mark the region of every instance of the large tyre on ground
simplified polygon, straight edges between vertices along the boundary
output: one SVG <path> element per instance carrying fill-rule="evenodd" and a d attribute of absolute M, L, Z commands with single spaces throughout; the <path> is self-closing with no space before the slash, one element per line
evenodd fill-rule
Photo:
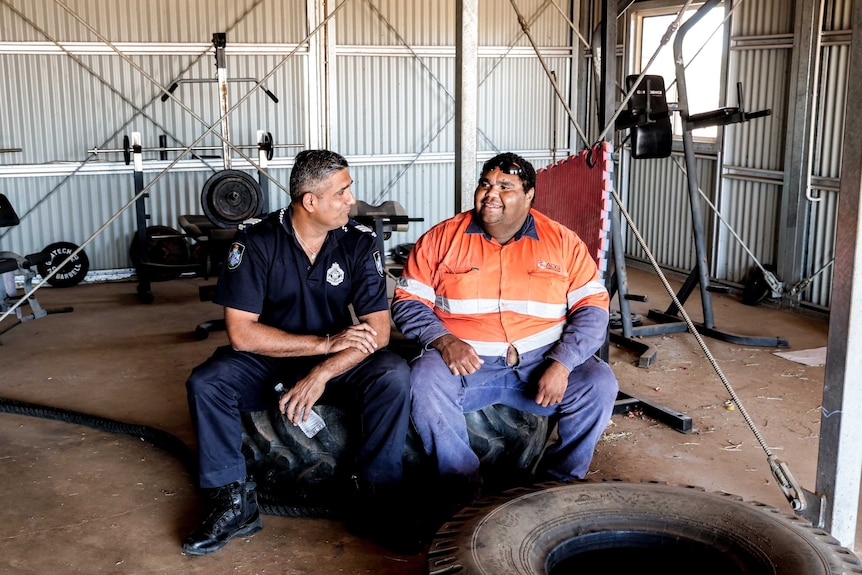
<path fill-rule="evenodd" d="M 243 414 L 244 439 L 243 448 L 248 470 L 257 483 L 260 501 L 265 514 L 294 516 L 338 516 L 348 502 L 345 498 L 350 492 L 347 487 L 353 443 L 358 435 L 358 421 L 353 420 L 344 408 L 319 404 L 313 408 L 325 420 L 326 426 L 312 438 L 306 437 L 297 427 L 285 422 L 285 418 L 275 409 Z M 495 405 L 466 415 L 472 447 L 479 457 L 487 491 L 498 491 L 524 482 L 542 453 L 548 434 L 548 418 L 525 413 L 505 406 Z M 404 455 L 405 480 L 415 485 L 428 481 L 432 474 L 418 438 L 412 432 L 408 437 Z"/>
<path fill-rule="evenodd" d="M 426 575 L 458 574 L 463 575 L 556 575 L 575 573 L 635 573 L 642 575 L 693 572 L 703 575 L 833 575 L 862 573 L 861 561 L 827 533 L 794 516 L 782 514 L 776 509 L 724 493 L 707 492 L 699 488 L 672 486 L 657 483 L 581 482 L 568 484 L 550 483 L 511 490 L 499 496 L 487 498 L 461 511 L 440 528 L 428 551 Z"/>

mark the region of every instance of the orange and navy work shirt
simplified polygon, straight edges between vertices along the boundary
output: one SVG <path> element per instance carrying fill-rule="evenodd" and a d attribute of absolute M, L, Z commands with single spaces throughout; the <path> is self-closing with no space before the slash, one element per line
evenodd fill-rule
<path fill-rule="evenodd" d="M 412 249 L 396 286 L 392 308 L 395 325 L 407 337 L 427 346 L 437 338 L 450 333 L 473 346 L 481 357 L 505 357 L 511 344 L 521 356 L 537 350 L 548 351 L 545 355 L 572 369 L 594 354 L 604 342 L 608 323 L 609 296 L 587 247 L 574 232 L 535 210 L 531 210 L 521 230 L 505 245 L 501 245 L 473 221 L 472 211 L 464 212 L 434 226 L 419 239 Z"/>

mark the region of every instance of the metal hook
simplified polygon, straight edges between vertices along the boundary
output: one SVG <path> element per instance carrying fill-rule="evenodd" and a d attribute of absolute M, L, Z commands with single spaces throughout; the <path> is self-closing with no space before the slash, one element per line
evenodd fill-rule
<path fill-rule="evenodd" d="M 813 203 L 817 203 L 823 200 L 818 191 L 816 196 L 812 195 L 812 188 L 809 186 L 807 186 L 805 195 L 807 200 Z"/>

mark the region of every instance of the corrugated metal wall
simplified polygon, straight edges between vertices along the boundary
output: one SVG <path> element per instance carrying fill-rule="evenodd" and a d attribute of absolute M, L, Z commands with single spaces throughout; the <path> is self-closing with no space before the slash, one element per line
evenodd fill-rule
<path fill-rule="evenodd" d="M 692 232 L 691 213 L 686 176 L 676 162 L 684 163 L 682 157 L 676 154 L 669 159 L 638 160 L 631 163 L 627 194 L 626 207 L 656 260 L 664 267 L 685 273 L 689 272 L 697 264 Z M 698 158 L 696 162 L 700 187 L 708 197 L 713 198 L 716 164 L 714 159 Z M 627 246 L 627 255 L 646 262 L 646 256 L 630 231 Z M 706 214 L 707 206 L 701 201 L 701 212 Z"/>
<path fill-rule="evenodd" d="M 809 250 L 805 261 L 804 274 L 806 278 L 812 277 L 810 287 L 801 294 L 803 301 L 817 307 L 828 308 L 831 300 L 832 267 L 828 265 L 834 255 L 835 230 L 837 222 L 838 190 L 842 150 L 844 117 L 847 110 L 846 97 L 850 50 L 850 33 L 852 0 L 829 0 L 824 3 L 820 62 L 811 171 L 811 196 L 814 200 L 810 203 L 808 239 Z M 817 272 L 827 266 L 823 274 Z"/>
<path fill-rule="evenodd" d="M 169 146 L 187 147 L 215 123 L 215 129 L 199 142 L 218 149 L 199 153 L 216 156 L 203 162 L 186 158 L 161 175 L 176 156 L 160 161 L 156 153 L 144 153 L 145 185 L 156 179 L 147 202 L 152 224 L 176 227 L 179 214 L 200 213 L 199 192 L 208 177 L 222 168 L 215 83 L 181 83 L 174 93 L 178 101 L 160 101 L 161 88 L 178 80 L 215 79 L 212 33 L 227 32 L 227 71 L 229 79 L 269 77 L 264 85 L 281 100 L 273 103 L 261 90 L 251 94 L 230 114 L 229 129 L 232 143 L 255 147 L 258 128 L 272 132 L 276 145 L 317 142 L 315 118 L 330 118 L 329 145 L 350 158 L 359 199 L 372 203 L 395 199 L 413 216 L 425 219 L 392 239 L 407 242 L 454 211 L 454 151 L 455 3 L 450 0 L 349 0 L 328 6 L 337 10 L 329 36 L 333 73 L 327 77 L 321 55 L 304 43 L 310 30 L 308 20 L 321 3 L 303 0 L 162 0 L 113 3 L 111 11 L 99 0 L 69 0 L 65 6 L 51 0 L 11 0 L 0 7 L 0 116 L 5 121 L 0 148 L 22 148 L 20 153 L 0 154 L 0 191 L 9 197 L 24 220 L 16 229 L 0 230 L 2 248 L 31 253 L 58 239 L 80 243 L 111 218 L 134 195 L 132 171 L 118 154 L 103 154 L 87 162 L 87 149 L 122 149 L 124 137 L 140 131 L 144 147 L 157 147 L 159 135 L 167 134 Z M 567 154 L 571 129 L 508 2 L 480 1 L 480 160 L 499 150 L 518 150 L 541 166 Z M 519 7 L 565 95 L 572 92 L 570 28 L 547 0 L 519 0 Z M 128 268 L 128 247 L 135 228 L 133 211 L 128 211 L 87 248 L 93 270 Z M 268 173 L 282 186 L 286 186 L 292 157 L 299 148 L 277 149 Z M 230 105 L 245 97 L 254 83 L 230 82 Z M 271 208 L 287 203 L 284 193 L 273 185 L 269 199 Z M 234 152 L 232 168 L 252 168 Z M 256 162 L 256 149 L 242 150 Z"/>
<path fill-rule="evenodd" d="M 736 87 L 740 81 L 743 87 L 745 112 L 771 109 L 770 116 L 726 127 L 722 160 L 723 176 L 716 205 L 725 223 L 717 224 L 719 232 L 713 254 L 712 272 L 716 278 L 732 284 L 742 285 L 755 263 L 743 247 L 747 247 L 762 264 L 774 264 L 777 250 L 777 231 L 785 151 L 785 137 L 788 120 L 787 98 L 789 89 L 789 69 L 792 52 L 794 11 L 792 4 L 778 0 L 763 2 L 741 2 L 733 13 L 727 84 L 727 106 L 738 106 Z"/>
<path fill-rule="evenodd" d="M 718 215 L 703 203 L 711 277 L 723 283 L 741 286 L 755 263 L 743 245 L 763 264 L 775 264 L 780 251 L 781 209 L 786 193 L 784 187 L 787 138 L 794 122 L 809 122 L 813 127 L 809 195 L 812 200 L 803 202 L 807 220 L 794 233 L 803 235 L 803 278 L 812 278 L 807 288 L 800 293 L 799 304 L 818 309 L 828 309 L 831 290 L 831 266 L 834 240 L 849 51 L 850 0 L 823 0 L 819 62 L 810 62 L 811 70 L 820 69 L 812 118 L 800 117 L 798 111 L 789 109 L 790 96 L 797 87 L 791 85 L 791 69 L 799 31 L 794 29 L 802 4 L 780 0 L 738 0 L 733 3 L 725 106 L 737 106 L 736 83 L 743 82 L 745 112 L 770 109 L 771 116 L 725 127 L 720 157 L 699 156 L 698 165 L 701 189 L 717 207 Z M 625 149 L 621 150 L 617 185 L 630 213 L 663 267 L 688 272 L 694 264 L 687 187 L 687 183 L 673 160 L 630 160 Z M 625 236 L 627 256 L 641 260 L 645 256 L 630 233 Z M 621 20 L 620 39 L 623 54 L 629 54 L 629 31 Z"/>
<path fill-rule="evenodd" d="M 268 3 L 265 12 L 261 0 L 115 3 L 112 10 L 105 10 L 103 1 L 67 1 L 68 11 L 56 2 L 18 0 L 0 6 L 0 72 L 5 81 L 0 88 L 0 112 L 4 125 L 0 147 L 21 148 L 21 152 L 0 155 L 0 190 L 10 198 L 23 221 L 18 227 L 0 231 L 2 248 L 29 254 L 59 240 L 81 243 L 113 217 L 134 195 L 132 170 L 122 162 L 122 154 L 101 154 L 88 161 L 87 149 L 121 149 L 124 137 L 140 131 L 144 147 L 157 147 L 159 134 L 167 134 L 169 146 L 186 147 L 216 123 L 215 134 L 220 133 L 212 33 L 228 32 L 227 65 L 230 79 L 259 78 L 278 68 L 265 85 L 281 99 L 278 105 L 257 90 L 230 115 L 230 134 L 233 144 L 257 146 L 256 129 L 272 131 L 277 144 L 304 143 L 307 139 L 305 82 L 307 50 L 282 64 L 285 57 L 307 33 L 305 0 Z M 168 153 L 169 161 L 159 161 L 156 153 L 145 153 L 145 184 L 159 178 L 149 191 L 148 208 L 152 224 L 176 227 L 179 214 L 201 213 L 200 190 L 208 177 L 223 168 L 220 139 L 211 132 L 199 144 L 219 148 L 198 153 L 217 156 L 203 162 L 186 159 L 164 176 L 161 172 L 177 154 Z M 93 271 L 131 267 L 128 251 L 135 225 L 134 210 L 126 211 L 86 248 Z M 190 79 L 211 80 L 207 83 L 182 83 L 174 93 L 179 101 L 161 102 L 159 86 Z M 230 104 L 237 103 L 254 86 L 254 82 L 229 82 Z M 283 195 L 275 188 L 271 201 L 283 204 Z M 274 177 L 286 178 L 288 171 L 275 168 Z M 256 160 L 256 149 L 242 150 Z M 291 155 L 296 149 L 276 152 Z"/>
<path fill-rule="evenodd" d="M 394 239 L 407 242 L 453 212 L 454 154 L 455 3 L 451 0 L 349 0 L 328 6 L 338 9 L 328 33 L 330 76 L 324 65 L 325 54 L 306 41 L 318 3 L 308 0 L 161 0 L 115 3 L 110 11 L 99 0 L 70 0 L 64 5 L 50 0 L 9 0 L 0 7 L 0 115 L 3 119 L 0 148 L 22 148 L 21 152 L 0 154 L 0 189 L 26 217 L 23 226 L 0 231 L 2 248 L 28 253 L 56 240 L 83 241 L 119 210 L 133 194 L 131 170 L 114 154 L 86 162 L 88 148 L 121 148 L 124 136 L 141 131 L 144 146 L 156 146 L 160 134 L 168 134 L 168 145 L 187 146 L 219 118 L 214 83 L 183 83 L 175 92 L 178 101 L 161 102 L 156 82 L 167 86 L 179 79 L 215 79 L 211 34 L 227 31 L 228 77 L 263 79 L 281 101 L 274 103 L 260 90 L 246 97 L 252 83 L 230 83 L 231 103 L 245 99 L 230 116 L 231 142 L 254 147 L 258 128 L 272 132 L 277 146 L 325 141 L 352 160 L 358 198 L 371 203 L 398 199 L 412 216 L 425 218 Z M 735 105 L 735 82 L 743 81 L 747 110 L 771 108 L 771 117 L 726 128 L 721 163 L 702 154 L 697 161 L 702 189 L 758 259 L 770 264 L 778 253 L 787 127 L 795 112 L 788 109 L 797 4 L 776 0 L 735 2 L 728 60 L 727 105 Z M 583 147 L 507 1 L 479 0 L 479 161 L 503 149 L 519 151 L 540 167 Z M 807 205 L 805 275 L 811 275 L 832 259 L 849 41 L 850 0 L 823 0 L 823 31 L 812 143 L 811 195 L 816 201 Z M 693 266 L 686 181 L 674 160 L 629 162 L 622 150 L 617 187 L 663 265 L 685 272 Z M 597 1 L 587 8 L 574 1 L 519 0 L 518 5 L 588 138 L 596 137 L 593 82 L 582 43 L 557 10 L 564 9 L 587 39 L 596 25 Z M 158 175 L 170 162 L 146 155 L 146 181 L 158 177 L 148 202 L 152 223 L 175 227 L 180 213 L 199 213 L 199 189 L 222 164 L 220 158 L 181 161 L 165 176 Z M 712 276 L 738 286 L 753 262 L 721 221 L 704 205 Z M 126 213 L 87 249 L 95 269 L 125 268 L 134 221 Z M 268 198 L 272 207 L 286 203 L 283 191 L 296 148 L 278 148 L 269 170 L 276 183 Z M 803 303 L 828 308 L 832 270 L 826 270 L 802 295 Z M 620 19 L 620 77 L 624 76 L 626 25 Z M 629 234 L 625 241 L 630 257 L 644 257 Z M 220 140 L 211 133 L 200 144 L 220 148 Z M 234 168 L 251 169 L 234 154 Z"/>

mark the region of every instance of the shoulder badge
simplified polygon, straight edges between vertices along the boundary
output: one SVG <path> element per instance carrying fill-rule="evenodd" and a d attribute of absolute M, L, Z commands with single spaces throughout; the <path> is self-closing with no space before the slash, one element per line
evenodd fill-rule
<path fill-rule="evenodd" d="M 227 259 L 227 265 L 229 270 L 235 270 L 241 264 L 245 246 L 239 242 L 234 242 L 230 248 Z"/>
<path fill-rule="evenodd" d="M 376 250 L 373 255 L 374 260 L 377 271 L 381 278 L 384 276 L 384 268 L 380 251 Z"/>

